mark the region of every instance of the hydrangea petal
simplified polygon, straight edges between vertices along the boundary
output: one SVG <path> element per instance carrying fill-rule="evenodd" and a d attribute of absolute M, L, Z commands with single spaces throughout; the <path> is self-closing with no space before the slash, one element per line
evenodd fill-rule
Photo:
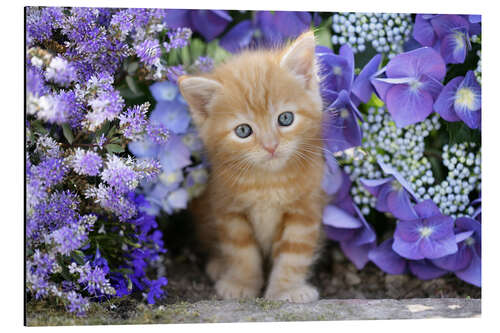
<path fill-rule="evenodd" d="M 464 62 L 467 52 L 467 43 L 464 36 L 462 36 L 458 33 L 451 33 L 444 36 L 441 40 L 441 44 L 440 48 L 441 54 L 443 58 L 446 63 L 460 64 Z"/>
<path fill-rule="evenodd" d="M 441 213 L 438 207 L 431 199 L 427 199 L 415 205 L 414 208 L 420 218 L 426 218 L 437 215 L 441 215 Z"/>
<path fill-rule="evenodd" d="M 324 209 L 323 214 L 323 223 L 330 226 L 340 228 L 352 229 L 359 228 L 363 226 L 362 222 L 358 220 L 358 219 L 335 206 L 331 205 L 327 205 Z"/>
<path fill-rule="evenodd" d="M 462 280 L 468 283 L 472 284 L 476 286 L 481 287 L 481 260 L 478 255 L 473 254 L 471 262 L 467 268 L 463 270 L 455 272 L 455 275 Z"/>
<path fill-rule="evenodd" d="M 247 46 L 251 43 L 254 31 L 252 22 L 249 20 L 244 20 L 239 23 L 233 27 L 230 31 L 225 34 L 220 41 L 219 45 L 228 51 L 233 53 Z"/>
<path fill-rule="evenodd" d="M 381 243 L 379 246 L 369 251 L 368 258 L 383 271 L 389 274 L 403 274 L 406 269 L 406 260 L 393 251 L 392 246 L 394 239 L 390 238 Z"/>
<path fill-rule="evenodd" d="M 398 190 L 394 190 L 388 194 L 387 199 L 387 206 L 390 212 L 397 218 L 401 220 L 411 220 L 417 218 L 416 214 L 413 208 L 408 194 L 404 188 Z"/>
<path fill-rule="evenodd" d="M 454 109 L 454 103 L 456 91 L 460 83 L 464 78 L 460 76 L 454 78 L 448 82 L 441 92 L 434 104 L 434 110 L 442 117 L 447 121 L 453 122 L 461 120 L 456 113 Z"/>
<path fill-rule="evenodd" d="M 423 280 L 428 280 L 437 278 L 447 273 L 448 272 L 435 266 L 430 262 L 426 260 L 420 260 L 418 261 L 410 261 L 409 264 L 410 271 L 420 279 Z"/>
<path fill-rule="evenodd" d="M 311 21 L 311 17 L 310 13 L 306 12 L 277 11 L 275 11 L 274 18 L 275 28 L 277 28 L 285 38 L 292 37 L 296 37 L 309 28 Z"/>
<path fill-rule="evenodd" d="M 446 76 L 446 66 L 440 54 L 430 47 L 423 47 L 418 49 L 397 55 L 388 63 L 386 71 L 387 77 L 392 78 L 404 77 L 417 78 L 424 74 L 434 78 L 440 81 Z"/>
<path fill-rule="evenodd" d="M 453 254 L 432 260 L 433 264 L 438 267 L 450 271 L 457 271 L 466 269 L 470 264 L 472 260 L 472 253 L 465 245 L 460 245 L 458 251 Z"/>
<path fill-rule="evenodd" d="M 425 19 L 422 14 L 417 14 L 415 20 L 413 31 L 413 35 L 414 39 L 424 46 L 433 46 L 436 36 L 434 30 L 434 29 L 428 19 Z"/>
<path fill-rule="evenodd" d="M 370 99 L 373 92 L 373 88 L 371 84 L 371 79 L 377 71 L 380 64 L 382 58 L 380 54 L 377 54 L 368 62 L 354 81 L 352 88 L 352 93 L 362 101 L 362 102 L 367 103 Z"/>
<path fill-rule="evenodd" d="M 406 85 L 396 85 L 389 90 L 386 97 L 386 102 L 388 110 L 391 114 L 395 122 L 398 127 L 404 127 L 424 120 L 432 111 L 433 100 L 431 95 L 427 92 L 423 90 L 414 90 Z"/>
<path fill-rule="evenodd" d="M 369 260 L 368 257 L 368 253 L 375 247 L 375 243 L 370 243 L 359 246 L 353 244 L 349 242 L 340 242 L 341 248 L 346 257 L 350 259 L 356 267 L 358 269 L 363 269 L 366 264 Z"/>
<path fill-rule="evenodd" d="M 419 249 L 421 254 L 426 258 L 431 259 L 435 259 L 440 258 L 447 255 L 455 253 L 459 250 L 455 240 L 453 233 L 451 237 L 435 240 L 434 240 L 429 237 L 423 237 L 419 243 Z"/>
<path fill-rule="evenodd" d="M 454 228 L 454 222 L 452 218 L 448 216 L 440 215 L 437 215 L 427 218 L 424 220 L 427 226 L 432 228 L 433 231 L 429 237 L 433 240 L 438 240 L 446 238 L 452 238 L 456 241 L 454 237 L 453 226 Z"/>
<path fill-rule="evenodd" d="M 420 224 L 418 220 L 413 220 L 409 221 L 399 221 L 396 226 L 395 234 L 395 241 L 401 239 L 406 242 L 417 242 L 421 238 L 419 230 Z"/>
<path fill-rule="evenodd" d="M 328 238 L 340 242 L 349 240 L 353 237 L 357 230 L 358 229 L 350 229 L 338 228 L 330 226 L 325 226 L 325 231 Z"/>
<path fill-rule="evenodd" d="M 431 24 L 439 38 L 443 38 L 447 35 L 453 32 L 454 30 L 462 28 L 468 31 L 469 27 L 469 24 L 466 19 L 458 15 L 440 15 L 431 19 Z"/>

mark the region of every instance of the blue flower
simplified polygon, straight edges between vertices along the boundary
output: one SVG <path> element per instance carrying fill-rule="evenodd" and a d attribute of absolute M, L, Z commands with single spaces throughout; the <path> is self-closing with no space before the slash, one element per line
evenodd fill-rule
<path fill-rule="evenodd" d="M 454 15 L 417 15 L 414 28 L 413 36 L 421 45 L 432 47 L 441 53 L 441 55 L 446 63 L 463 63 L 470 47 L 469 35 L 480 33 L 480 16 L 472 15 L 472 22 L 470 16 Z"/>
<path fill-rule="evenodd" d="M 395 122 L 398 127 L 404 127 L 424 120 L 433 110 L 433 105 L 439 94 L 442 88 L 441 82 L 445 76 L 446 72 L 445 64 L 440 55 L 434 49 L 427 47 L 423 47 L 418 49 L 397 55 L 390 61 L 383 72 L 385 72 L 386 78 L 373 78 L 371 81 L 375 88 L 379 96 L 385 103 Z"/>
<path fill-rule="evenodd" d="M 459 76 L 452 79 L 448 83 L 443 89 L 436 101 L 433 108 L 446 120 L 452 122 L 461 120 L 469 127 L 473 129 L 481 128 L 481 88 L 476 79 L 473 71 L 468 71 L 465 77 Z"/>
<path fill-rule="evenodd" d="M 429 199 L 419 203 L 414 206 L 415 211 L 419 217 L 415 219 L 398 221 L 394 235 L 393 250 L 403 257 L 410 259 L 417 260 L 426 258 L 431 259 L 439 258 L 451 254 L 456 253 L 458 249 L 453 228 L 453 218 L 442 215 L 437 206 L 433 201 Z"/>
<path fill-rule="evenodd" d="M 382 270 L 389 274 L 403 274 L 407 269 L 407 260 L 395 252 L 392 248 L 394 240 L 393 238 L 389 238 L 383 242 L 377 247 L 368 252 L 368 258 Z"/>
<path fill-rule="evenodd" d="M 165 292 L 162 288 L 163 287 L 167 285 L 168 281 L 165 277 L 161 277 L 161 278 L 152 281 L 146 280 L 146 282 L 148 285 L 150 289 L 147 295 L 147 299 L 149 304 L 155 304 L 155 299 L 159 299 L 163 296 Z"/>
<path fill-rule="evenodd" d="M 389 165 L 378 159 L 378 162 L 385 174 L 392 175 L 389 177 L 372 180 L 360 178 L 360 182 L 370 194 L 377 197 L 376 209 L 382 212 L 391 212 L 397 219 L 409 220 L 417 218 L 416 212 L 414 210 L 411 201 L 412 197 L 415 201 L 416 195 L 413 191 L 411 186 L 400 173 Z"/>
<path fill-rule="evenodd" d="M 166 11 L 166 22 L 169 27 L 174 28 L 188 27 L 202 35 L 208 43 L 209 42 L 221 34 L 232 19 L 226 10 L 193 10 L 171 9 Z"/>
<path fill-rule="evenodd" d="M 456 236 L 456 241 L 458 245 L 458 252 L 431 261 L 438 267 L 454 272 L 460 279 L 477 286 L 481 286 L 481 224 L 477 221 L 471 218 L 465 217 L 461 217 L 456 220 L 456 226 L 455 230 Z"/>

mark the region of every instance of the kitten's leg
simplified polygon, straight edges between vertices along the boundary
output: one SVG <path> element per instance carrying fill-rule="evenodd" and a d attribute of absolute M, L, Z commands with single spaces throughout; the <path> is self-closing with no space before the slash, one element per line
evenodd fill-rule
<path fill-rule="evenodd" d="M 217 217 L 217 230 L 219 234 L 219 241 L 218 246 L 220 257 L 213 260 L 222 260 L 224 269 L 215 285 L 216 291 L 218 295 L 225 299 L 243 298 L 247 297 L 252 298 L 257 297 L 263 284 L 262 260 L 260 251 L 253 235 L 253 231 L 250 224 L 243 215 L 232 213 Z M 220 264 L 214 261 L 213 265 Z"/>
<path fill-rule="evenodd" d="M 320 220 L 316 214 L 304 212 L 286 213 L 282 221 L 283 224 L 281 234 L 273 245 L 272 257 L 273 259 L 273 266 L 269 280 L 268 286 L 265 294 L 265 298 L 278 300 L 287 300 L 293 302 L 301 303 L 313 301 L 318 299 L 319 295 L 316 289 L 312 286 L 306 283 L 307 276 L 310 268 L 314 260 L 315 253 L 318 246 L 320 227 Z"/>

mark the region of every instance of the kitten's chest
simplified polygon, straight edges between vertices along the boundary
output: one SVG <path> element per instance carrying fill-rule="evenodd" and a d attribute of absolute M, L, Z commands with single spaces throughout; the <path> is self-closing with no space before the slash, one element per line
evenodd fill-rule
<path fill-rule="evenodd" d="M 282 217 L 282 210 L 277 206 L 270 203 L 263 202 L 263 203 L 256 204 L 249 209 L 248 213 L 248 217 L 253 228 L 254 235 L 261 249 L 266 257 L 271 252 L 273 240 L 280 224 Z"/>

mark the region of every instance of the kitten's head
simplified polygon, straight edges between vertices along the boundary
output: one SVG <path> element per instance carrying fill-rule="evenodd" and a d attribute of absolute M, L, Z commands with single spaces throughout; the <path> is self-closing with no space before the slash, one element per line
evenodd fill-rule
<path fill-rule="evenodd" d="M 321 146 L 320 138 L 322 115 L 322 106 L 315 57 L 315 41 L 312 31 L 302 35 L 291 45 L 281 50 L 260 50 L 243 52 L 215 69 L 212 73 L 200 76 L 184 76 L 179 79 L 180 90 L 190 107 L 190 111 L 212 163 L 217 164 L 235 162 L 242 168 L 248 166 L 273 171 L 279 170 L 289 163 L 304 164 L 313 150 L 317 155 L 317 146 Z"/>

